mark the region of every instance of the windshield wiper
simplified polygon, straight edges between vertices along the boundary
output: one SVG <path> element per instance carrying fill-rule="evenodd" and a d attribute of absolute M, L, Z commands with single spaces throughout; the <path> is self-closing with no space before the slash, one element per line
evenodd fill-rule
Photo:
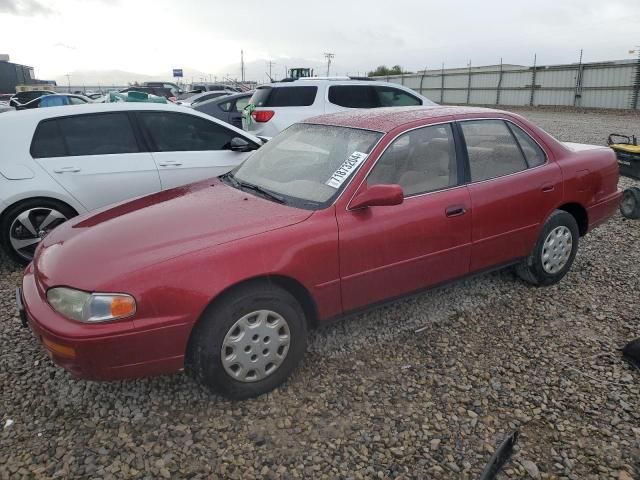
<path fill-rule="evenodd" d="M 228 180 L 237 188 L 251 190 L 278 203 L 285 204 L 286 202 L 284 198 L 272 192 L 257 185 L 239 180 L 230 172 L 219 177 Z"/>
<path fill-rule="evenodd" d="M 233 184 L 233 186 L 237 187 L 239 186 L 239 182 L 238 181 L 232 173 L 231 171 L 226 173 L 219 176 L 218 178 L 222 180 L 228 180 L 229 182 Z"/>

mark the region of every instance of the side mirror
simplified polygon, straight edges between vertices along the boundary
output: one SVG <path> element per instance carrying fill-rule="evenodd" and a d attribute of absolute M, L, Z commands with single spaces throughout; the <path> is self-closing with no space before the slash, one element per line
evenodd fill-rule
<path fill-rule="evenodd" d="M 257 149 L 258 147 L 254 145 L 249 143 L 248 141 L 243 138 L 239 137 L 233 137 L 229 144 L 229 149 L 233 151 L 242 152 L 247 152 L 252 151 Z"/>
<path fill-rule="evenodd" d="M 350 210 L 374 206 L 388 206 L 397 205 L 403 203 L 404 198 L 404 194 L 401 186 L 396 184 L 383 184 L 379 185 L 373 185 L 359 192 L 350 204 Z"/>

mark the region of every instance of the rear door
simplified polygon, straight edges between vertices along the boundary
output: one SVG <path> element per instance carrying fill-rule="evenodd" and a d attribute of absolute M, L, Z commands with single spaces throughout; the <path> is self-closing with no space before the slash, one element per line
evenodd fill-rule
<path fill-rule="evenodd" d="M 145 134 L 160 175 L 162 190 L 221 175 L 228 172 L 243 161 L 250 153 L 229 150 L 230 139 L 243 136 L 220 123 L 197 116 L 184 113 L 161 111 L 137 112 L 139 123 Z"/>
<path fill-rule="evenodd" d="M 150 153 L 145 150 L 134 133 L 131 120 L 127 112 L 110 112 L 71 116 L 44 120 L 38 125 L 32 142 L 31 153 L 37 163 L 49 173 L 67 191 L 89 210 L 98 208 L 130 198 L 160 191 L 160 180 L 156 166 Z"/>
<path fill-rule="evenodd" d="M 514 123 L 498 119 L 468 120 L 459 122 L 465 141 L 468 154 L 471 182 L 469 186 L 473 213 L 471 271 L 484 269 L 506 263 L 518 258 L 527 256 L 531 251 L 547 214 L 560 201 L 562 194 L 562 175 L 557 163 L 548 159 L 548 155 L 530 135 Z"/>

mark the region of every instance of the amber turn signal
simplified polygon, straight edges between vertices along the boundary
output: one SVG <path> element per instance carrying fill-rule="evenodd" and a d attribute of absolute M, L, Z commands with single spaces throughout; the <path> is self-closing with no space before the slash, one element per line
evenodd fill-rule
<path fill-rule="evenodd" d="M 44 346 L 51 352 L 59 356 L 71 359 L 76 359 L 76 352 L 74 348 L 69 346 L 62 345 L 52 341 L 42 336 L 42 341 Z"/>
<path fill-rule="evenodd" d="M 132 297 L 126 296 L 112 296 L 111 299 L 111 314 L 113 318 L 124 317 L 129 316 L 135 314 L 136 306 L 135 301 Z"/>

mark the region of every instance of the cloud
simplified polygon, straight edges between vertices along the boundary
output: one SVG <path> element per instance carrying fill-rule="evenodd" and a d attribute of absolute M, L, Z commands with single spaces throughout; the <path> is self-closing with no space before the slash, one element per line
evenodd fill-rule
<path fill-rule="evenodd" d="M 42 4 L 37 0 L 0 0 L 0 14 L 5 14 L 21 16 L 49 15 L 55 12 L 47 6 Z"/>
<path fill-rule="evenodd" d="M 70 45 L 63 43 L 59 42 L 53 45 L 53 46 L 57 48 L 60 48 L 70 50 L 76 50 L 78 49 L 76 46 Z"/>

